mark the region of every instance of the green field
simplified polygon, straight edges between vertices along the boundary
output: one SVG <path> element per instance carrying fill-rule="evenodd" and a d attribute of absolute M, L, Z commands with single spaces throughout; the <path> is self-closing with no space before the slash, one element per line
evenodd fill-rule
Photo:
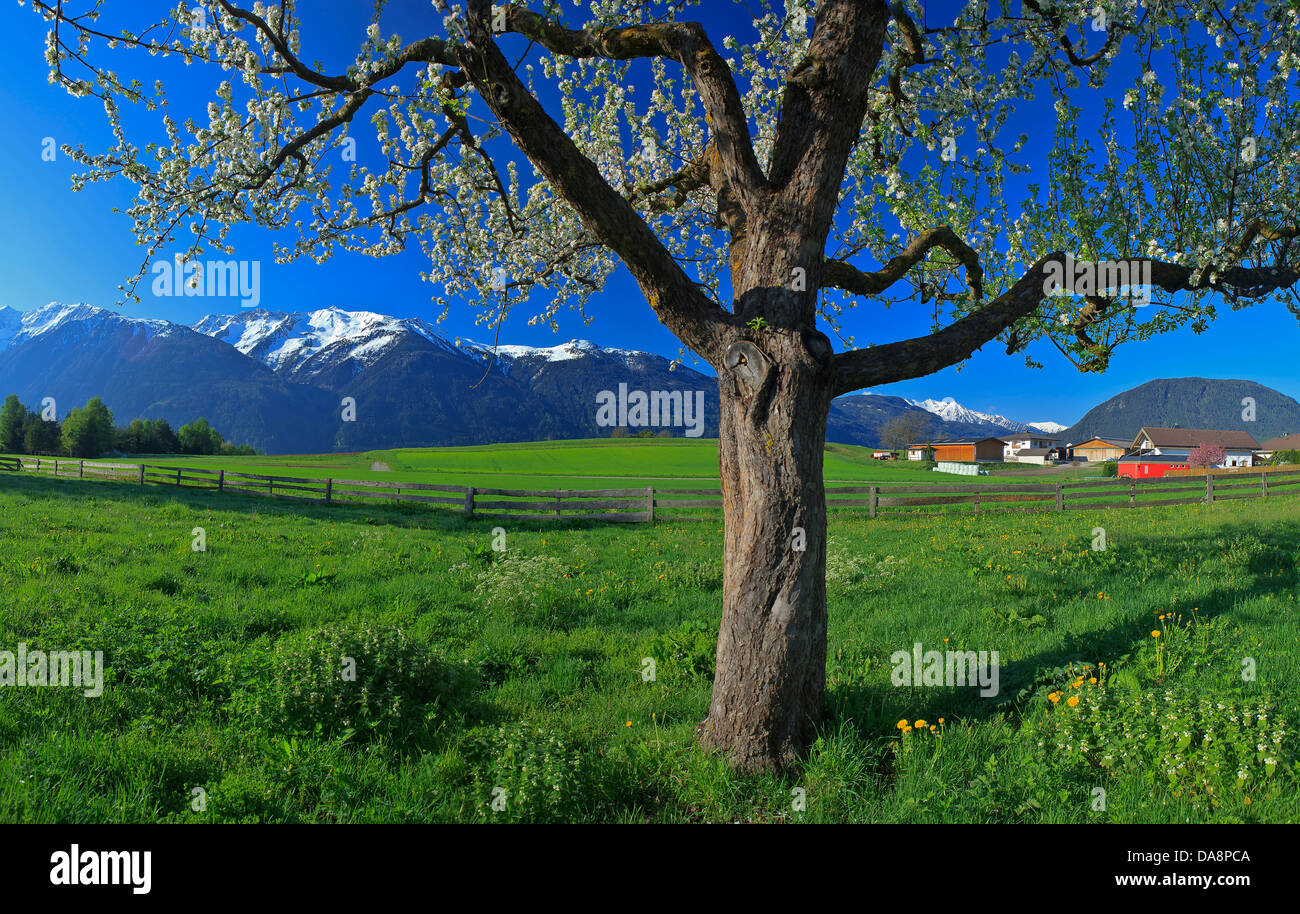
<path fill-rule="evenodd" d="M 175 455 L 114 458 L 116 462 L 181 466 L 269 475 L 424 482 L 504 488 L 617 488 L 643 486 L 667 487 L 676 482 L 695 489 L 718 486 L 717 440 L 711 439 L 587 439 L 460 447 L 381 450 L 357 454 L 285 455 L 250 457 L 202 457 Z M 826 445 L 825 474 L 828 485 L 860 485 L 866 483 L 905 485 L 952 483 L 993 484 L 992 477 L 966 477 L 936 473 L 904 461 L 881 462 L 871 458 L 872 449 L 848 445 Z M 1045 473 L 1029 466 L 998 465 L 998 479 L 1013 475 L 1058 481 L 1096 475 L 1096 470 L 1070 470 Z M 388 470 L 372 470 L 374 464 L 383 464 Z"/>
<path fill-rule="evenodd" d="M 1161 509 L 922 518 L 832 518 L 828 566 L 830 602 L 829 721 L 801 773 L 739 780 L 691 738 L 707 707 L 720 605 L 722 532 L 719 523 L 551 526 L 511 522 L 501 552 L 493 551 L 494 524 L 411 507 L 302 505 L 200 491 L 0 474 L 0 650 L 102 650 L 108 671 L 100 698 L 69 688 L 0 688 L 0 821 L 604 821 L 1103 822 L 1300 821 L 1295 695 L 1300 692 L 1300 514 L 1296 497 Z M 894 686 L 890 656 L 919 642 L 927 649 L 999 650 L 1000 693 L 980 699 L 972 688 Z M 575 464 L 494 448 L 497 472 L 595 470 L 596 455 L 575 444 Z M 410 472 L 482 474 L 439 453 L 412 452 Z M 709 471 L 706 444 L 674 445 L 676 472 Z M 837 472 L 910 472 L 845 461 Z M 203 527 L 207 551 L 192 550 L 195 527 Z M 1107 549 L 1094 551 L 1095 527 L 1105 527 Z M 341 673 L 341 657 L 355 661 L 355 679 Z"/>

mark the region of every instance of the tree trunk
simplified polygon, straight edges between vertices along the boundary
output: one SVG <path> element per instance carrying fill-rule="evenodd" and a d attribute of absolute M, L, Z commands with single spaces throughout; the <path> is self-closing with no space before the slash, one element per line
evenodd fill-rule
<path fill-rule="evenodd" d="M 825 593 L 826 516 L 823 469 L 825 430 L 831 394 L 830 343 L 818 332 L 766 328 L 730 344 L 719 377 L 721 408 L 719 453 L 725 526 L 723 605 L 713 691 L 708 715 L 698 728 L 702 744 L 725 752 L 732 768 L 744 773 L 785 769 L 796 761 L 811 743 L 824 712 L 827 619 Z"/>

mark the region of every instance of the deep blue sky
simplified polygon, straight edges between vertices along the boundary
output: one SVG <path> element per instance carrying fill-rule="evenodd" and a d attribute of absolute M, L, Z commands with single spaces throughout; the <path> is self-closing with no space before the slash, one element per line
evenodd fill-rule
<path fill-rule="evenodd" d="M 43 137 L 97 151 L 107 147 L 110 139 L 101 105 L 94 99 L 77 100 L 47 83 L 43 54 L 44 24 L 24 6 L 0 1 L 0 32 L 8 36 L 8 53 L 0 56 L 0 158 L 0 198 L 7 202 L 0 224 L 0 304 L 26 310 L 53 301 L 112 306 L 119 297 L 116 286 L 138 266 L 142 252 L 131 236 L 129 218 L 109 210 L 130 205 L 132 185 L 120 182 L 71 193 L 69 178 L 76 164 L 61 154 L 53 164 L 40 160 Z M 953 367 L 927 378 L 876 388 L 875 392 L 915 398 L 951 396 L 970 408 L 1001 413 L 1025 421 L 1053 420 L 1070 424 L 1099 401 L 1152 378 L 1191 376 L 1252 379 L 1300 399 L 1300 325 L 1280 306 L 1259 306 L 1235 313 L 1225 306 L 1206 334 L 1177 331 L 1151 342 L 1120 347 L 1106 375 L 1080 374 L 1047 343 L 1030 349 L 1045 369 L 1026 369 L 1021 356 L 1007 357 L 998 343 L 989 343 L 959 371 Z M 432 319 L 431 288 L 419 279 L 423 258 L 414 243 L 406 254 L 379 260 L 342 252 L 322 266 L 306 260 L 282 266 L 273 262 L 269 235 L 255 227 L 233 233 L 238 258 L 262 261 L 262 306 L 285 311 L 332 306 Z M 587 327 L 571 311 L 562 314 L 560 335 L 526 324 L 527 313 L 518 310 L 501 330 L 501 342 L 548 346 L 576 337 L 615 347 L 646 349 L 675 357 L 679 345 L 656 319 L 622 268 L 587 309 L 597 320 Z M 334 1 L 329 18 L 309 15 L 321 2 L 303 2 L 305 58 L 345 63 L 354 57 L 372 3 L 368 0 Z M 846 319 L 846 329 L 860 345 L 920 335 L 929 330 L 928 307 L 920 305 L 864 309 Z M 239 305 L 230 299 L 144 297 L 140 305 L 125 305 L 125 314 L 192 323 L 208 312 L 234 313 Z M 222 74 L 153 59 L 174 100 L 207 101 L 206 89 Z M 409 40 L 422 32 L 421 18 L 430 15 L 428 0 L 394 0 L 383 23 Z M 1043 92 L 1013 129 L 1031 133 L 1030 150 L 1043 149 L 1054 121 L 1050 96 Z M 719 0 L 704 18 L 717 44 L 727 32 L 742 34 L 741 7 Z M 489 332 L 473 325 L 470 308 L 454 309 L 442 326 L 449 335 L 485 339 Z M 1127 83 L 1122 66 L 1105 94 L 1119 97 Z M 112 65 L 121 72 L 134 72 L 125 59 L 152 60 L 119 52 Z"/>

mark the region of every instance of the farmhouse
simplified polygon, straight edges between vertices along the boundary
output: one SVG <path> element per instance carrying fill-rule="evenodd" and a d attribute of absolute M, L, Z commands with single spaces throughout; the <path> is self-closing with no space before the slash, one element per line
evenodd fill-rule
<path fill-rule="evenodd" d="M 1085 459 L 1089 462 L 1116 460 L 1124 456 L 1128 450 L 1130 439 L 1126 438 L 1103 437 L 1097 436 L 1075 445 L 1071 448 L 1076 456 Z"/>
<path fill-rule="evenodd" d="M 1021 448 L 1013 459 L 1017 462 L 1044 465 L 1050 463 L 1055 463 L 1072 460 L 1071 448 L 1059 446 L 1053 447 L 1029 448 Z"/>
<path fill-rule="evenodd" d="M 1171 470 L 1189 468 L 1187 457 L 1148 455 L 1128 455 L 1118 459 L 1118 476 L 1139 479 L 1162 478 Z"/>
<path fill-rule="evenodd" d="M 1261 450 L 1259 456 L 1265 459 L 1271 459 L 1278 451 L 1287 451 L 1300 450 L 1300 435 L 1294 433 L 1266 440 L 1260 444 Z"/>
<path fill-rule="evenodd" d="M 924 460 L 927 451 L 932 451 L 933 455 L 930 459 L 937 461 L 980 461 L 997 462 L 1003 459 L 1003 442 L 1001 438 L 991 437 L 982 439 L 958 439 L 908 445 L 908 460 Z"/>
<path fill-rule="evenodd" d="M 1203 445 L 1217 445 L 1223 448 L 1226 454 L 1222 467 L 1252 466 L 1254 453 L 1261 447 L 1248 432 L 1232 430 L 1191 429 L 1177 428 L 1143 427 L 1136 436 L 1131 447 L 1136 456 L 1161 456 L 1187 458 L 1194 449 Z"/>
<path fill-rule="evenodd" d="M 1003 445 L 1003 454 L 1002 459 L 1009 461 L 1019 461 L 1019 454 L 1026 450 L 1037 451 L 1053 448 L 1060 439 L 1044 434 L 1030 431 L 1031 432 L 1018 433 L 1002 438 Z M 1029 462 L 1042 462 L 1041 460 Z"/>

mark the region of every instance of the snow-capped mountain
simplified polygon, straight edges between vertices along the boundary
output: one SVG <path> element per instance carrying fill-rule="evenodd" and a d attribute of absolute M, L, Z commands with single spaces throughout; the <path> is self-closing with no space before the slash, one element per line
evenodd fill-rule
<path fill-rule="evenodd" d="M 1065 430 L 1068 426 L 1052 421 L 1046 421 L 1042 422 L 1031 422 L 1026 424 L 1029 428 L 1038 430 L 1048 435 L 1056 435 Z"/>
<path fill-rule="evenodd" d="M 120 313 L 84 304 L 51 303 L 46 306 L 25 312 L 6 307 L 0 308 L 0 351 L 16 347 L 31 340 L 63 330 L 69 331 L 73 336 L 100 336 L 125 330 L 149 340 L 157 335 L 170 336 L 183 329 L 165 320 L 133 318 Z"/>
<path fill-rule="evenodd" d="M 395 346 L 415 338 L 421 339 L 448 353 L 457 353 L 456 347 L 425 321 L 413 318 L 397 318 L 368 311 L 350 311 L 332 307 L 308 312 L 284 312 L 259 309 L 234 315 L 209 315 L 193 325 L 193 329 L 227 343 L 287 378 L 308 381 L 328 371 L 338 377 L 341 365 L 354 375 L 380 359 Z"/>
<path fill-rule="evenodd" d="M 951 398 L 946 398 L 942 400 L 928 399 L 919 401 L 909 400 L 907 402 L 948 422 L 966 425 L 988 425 L 1012 432 L 1025 431 L 1027 425 L 1000 415 L 980 412 L 966 408 Z"/>
<path fill-rule="evenodd" d="M 563 362 L 598 355 L 620 359 L 629 365 L 642 364 L 649 358 L 657 358 L 645 352 L 604 347 L 590 341 L 576 339 L 551 347 L 541 347 L 521 345 L 493 345 L 464 340 L 460 344 L 462 349 L 490 358 L 494 353 L 498 359 L 507 363 L 522 362 Z"/>
<path fill-rule="evenodd" d="M 14 393 L 31 408 L 52 397 L 59 418 L 95 395 L 103 399 L 121 426 L 136 418 L 164 418 L 176 426 L 203 416 L 232 440 L 273 451 L 329 447 L 329 438 L 320 434 L 312 414 L 332 409 L 337 400 L 325 391 L 284 381 L 269 369 L 222 342 L 166 320 L 132 318 L 117 309 L 104 309 L 82 304 L 52 304 L 24 313 L 0 313 L 0 395 Z"/>
<path fill-rule="evenodd" d="M 597 395 L 625 384 L 631 390 L 704 391 L 704 437 L 718 434 L 717 379 L 655 354 L 573 340 L 550 347 L 451 341 L 426 321 L 334 307 L 295 312 L 260 309 L 206 317 L 189 327 L 167 321 L 128 317 L 118 309 L 52 304 L 26 313 L 0 307 L 0 395 L 15 391 L 28 405 L 55 396 L 61 414 L 92 396 L 102 396 L 121 425 L 135 418 L 163 417 L 177 425 L 204 416 L 232 440 L 281 453 L 609 436 L 611 430 L 595 425 Z M 882 424 L 909 411 L 934 418 L 926 433 L 939 436 L 997 435 L 1030 427 L 1004 417 L 967 409 L 951 399 L 914 401 L 871 393 L 837 398 L 828 423 L 829 441 L 877 446 Z M 355 418 L 344 422 L 339 408 L 346 397 L 355 403 Z M 1047 431 L 1060 430 L 1058 423 L 1040 422 L 1032 426 Z"/>

